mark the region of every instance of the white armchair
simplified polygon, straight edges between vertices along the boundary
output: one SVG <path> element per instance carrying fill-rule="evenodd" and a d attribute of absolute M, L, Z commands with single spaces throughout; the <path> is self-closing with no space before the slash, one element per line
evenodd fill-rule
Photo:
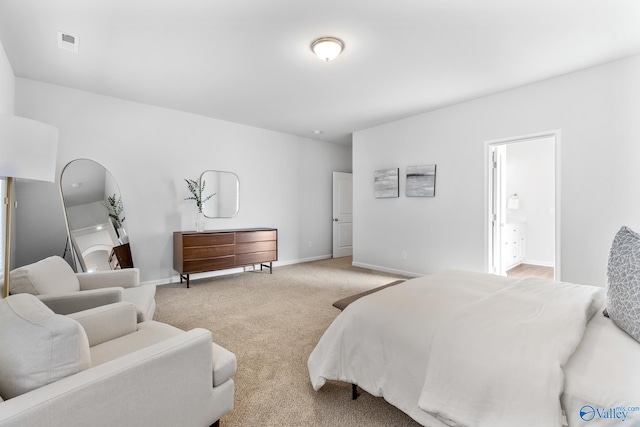
<path fill-rule="evenodd" d="M 211 333 L 201 328 L 185 332 L 169 325 L 153 321 L 137 323 L 134 304 L 122 302 L 103 306 L 68 316 L 56 315 L 33 295 L 19 294 L 0 300 L 0 407 L 0 427 L 51 427 L 118 426 L 199 427 L 217 424 L 222 416 L 233 409 L 236 355 L 211 342 Z"/>
<path fill-rule="evenodd" d="M 37 262 L 12 270 L 10 274 L 10 294 L 27 293 L 35 295 L 57 314 L 69 314 L 104 305 L 122 301 L 132 302 L 136 306 L 138 322 L 152 320 L 155 309 L 155 293 L 156 289 L 154 285 L 140 285 L 139 278 L 139 272 L 137 268 L 88 273 L 75 273 L 65 260 L 58 256 L 52 256 Z"/>

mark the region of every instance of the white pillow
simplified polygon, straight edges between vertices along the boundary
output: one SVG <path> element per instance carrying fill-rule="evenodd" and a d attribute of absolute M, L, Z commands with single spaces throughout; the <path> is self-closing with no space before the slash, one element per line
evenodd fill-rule
<path fill-rule="evenodd" d="M 615 237 L 610 251 L 607 272 L 608 281 L 606 314 L 610 317 L 617 326 L 636 340 L 640 342 L 640 234 L 636 233 L 624 225 L 618 232 Z"/>
<path fill-rule="evenodd" d="M 10 290 L 11 294 L 26 293 L 37 295 L 56 293 L 74 292 L 80 290 L 79 282 L 73 270 L 65 260 L 58 256 L 52 256 L 32 264 L 28 265 L 12 270 L 10 274 Z"/>
<path fill-rule="evenodd" d="M 6 400 L 54 382 L 90 367 L 90 357 L 88 340 L 85 332 L 78 322 L 68 317 L 55 314 L 36 297 L 29 294 L 16 294 L 0 300 L 0 379 L 0 395 Z"/>

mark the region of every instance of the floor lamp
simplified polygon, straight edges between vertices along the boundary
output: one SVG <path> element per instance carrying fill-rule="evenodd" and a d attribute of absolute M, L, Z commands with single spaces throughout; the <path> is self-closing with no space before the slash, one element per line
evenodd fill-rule
<path fill-rule="evenodd" d="M 15 179 L 55 182 L 55 178 L 58 130 L 52 126 L 36 121 L 16 116 L 0 114 L 0 178 L 6 178 L 7 193 L 4 202 L 6 206 L 4 254 L 4 277 L 3 298 L 9 296 L 9 289 L 11 238 L 11 213 L 15 203 L 13 199 L 13 184 Z"/>

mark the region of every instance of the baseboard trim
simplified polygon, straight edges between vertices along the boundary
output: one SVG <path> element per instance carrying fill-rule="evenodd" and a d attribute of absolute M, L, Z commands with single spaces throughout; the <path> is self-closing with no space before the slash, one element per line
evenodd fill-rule
<path fill-rule="evenodd" d="M 321 260 L 333 258 L 332 257 L 331 253 L 326 255 L 322 255 L 318 256 L 299 259 L 293 260 L 283 261 L 274 263 L 274 266 L 283 266 L 303 263 Z"/>
<path fill-rule="evenodd" d="M 353 261 L 352 264 L 355 267 L 364 268 L 383 272 L 388 273 L 395 274 L 408 277 L 420 277 L 425 275 L 423 273 L 419 273 L 402 270 L 394 269 L 389 268 L 370 264 Z"/>
<path fill-rule="evenodd" d="M 239 267 L 241 268 L 235 268 L 215 271 L 202 273 L 191 274 L 189 279 L 194 280 L 203 279 L 245 272 L 245 268 Z M 284 266 L 309 262 L 332 258 L 331 254 L 323 255 L 300 259 L 273 262 L 273 268 Z M 141 282 L 141 284 L 151 284 L 157 286 L 172 284 L 180 282 L 180 276 L 177 274 L 167 278 Z"/>
<path fill-rule="evenodd" d="M 522 261 L 522 264 L 526 264 L 538 266 L 547 267 L 555 267 L 555 262 L 543 261 L 526 259 Z"/>

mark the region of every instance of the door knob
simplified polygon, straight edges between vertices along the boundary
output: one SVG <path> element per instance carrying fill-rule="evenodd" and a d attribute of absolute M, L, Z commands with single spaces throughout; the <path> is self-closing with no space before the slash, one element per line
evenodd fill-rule
<path fill-rule="evenodd" d="M 334 218 L 333 220 L 334 222 L 338 222 L 340 220 L 338 218 Z"/>

